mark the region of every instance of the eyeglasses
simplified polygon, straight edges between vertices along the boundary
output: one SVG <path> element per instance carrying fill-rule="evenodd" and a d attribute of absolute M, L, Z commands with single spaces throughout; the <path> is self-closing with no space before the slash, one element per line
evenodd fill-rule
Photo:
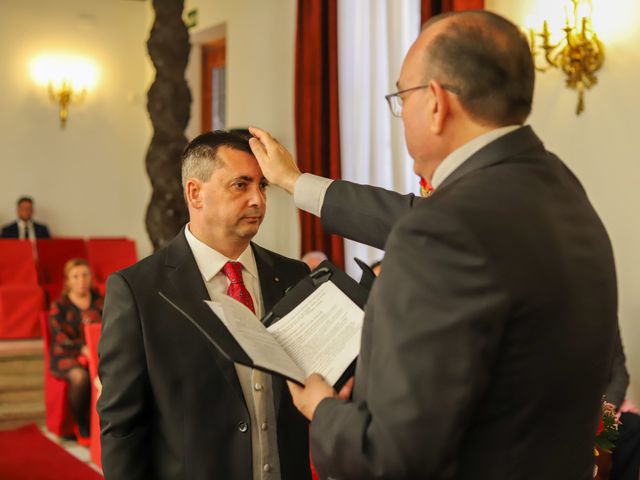
<path fill-rule="evenodd" d="M 422 85 L 401 90 L 391 94 L 385 95 L 385 99 L 387 100 L 389 107 L 393 116 L 400 118 L 402 115 L 402 110 L 404 99 L 401 94 L 403 94 L 429 87 L 428 83 L 427 85 Z M 442 88 L 451 92 L 458 95 L 459 93 L 459 89 L 448 85 L 440 84 Z"/>

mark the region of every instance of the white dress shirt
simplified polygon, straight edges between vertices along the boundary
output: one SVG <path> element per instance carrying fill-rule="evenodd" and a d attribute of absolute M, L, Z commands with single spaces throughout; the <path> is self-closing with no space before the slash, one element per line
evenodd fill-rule
<path fill-rule="evenodd" d="M 271 375 L 237 364 L 236 369 L 250 417 L 250 427 L 252 450 L 253 480 L 277 480 L 281 478 L 276 430 L 277 420 L 275 409 Z M 229 259 L 192 235 L 188 224 L 185 228 L 185 235 L 212 301 L 226 294 L 230 281 L 222 271 L 223 266 L 230 261 L 239 261 L 243 267 L 242 274 L 245 285 L 253 301 L 256 317 L 262 318 L 264 311 L 257 266 L 251 245 L 236 259 Z M 224 415 L 225 411 L 216 413 Z"/>
<path fill-rule="evenodd" d="M 18 228 L 18 239 L 27 239 L 31 241 L 31 242 L 35 242 L 36 238 L 33 222 L 29 221 L 24 221 L 18 218 L 17 222 Z"/>

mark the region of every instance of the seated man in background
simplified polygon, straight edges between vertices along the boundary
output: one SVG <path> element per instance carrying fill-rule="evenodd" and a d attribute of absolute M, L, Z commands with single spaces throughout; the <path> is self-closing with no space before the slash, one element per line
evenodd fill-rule
<path fill-rule="evenodd" d="M 27 196 L 23 196 L 17 200 L 17 221 L 2 227 L 1 237 L 6 238 L 27 239 L 33 242 L 38 238 L 50 238 L 50 234 L 47 226 L 33 221 L 34 207 L 34 202 L 32 198 Z"/>
<path fill-rule="evenodd" d="M 302 262 L 284 257 L 252 243 L 266 212 L 267 183 L 249 146 L 248 139 L 233 133 L 217 131 L 200 135 L 187 146 L 182 159 L 182 182 L 191 220 L 168 246 L 134 265 L 109 277 L 99 349 L 99 373 L 103 388 L 98 404 L 101 425 L 102 463 L 105 480 L 136 479 L 304 480 L 310 478 L 308 447 L 308 423 L 293 405 L 290 394 L 283 379 L 233 363 L 212 346 L 204 335 L 158 293 L 195 303 L 228 295 L 242 302 L 260 318 L 294 285 L 309 272 Z"/>

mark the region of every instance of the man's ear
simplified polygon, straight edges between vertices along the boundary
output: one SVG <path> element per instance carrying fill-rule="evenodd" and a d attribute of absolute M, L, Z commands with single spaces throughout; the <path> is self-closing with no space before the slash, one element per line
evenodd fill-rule
<path fill-rule="evenodd" d="M 199 179 L 195 178 L 189 178 L 185 185 L 185 199 L 189 207 L 196 209 L 202 208 L 202 183 Z"/>
<path fill-rule="evenodd" d="M 449 113 L 450 103 L 448 93 L 437 80 L 431 80 L 428 87 L 431 98 L 429 103 L 431 119 L 431 130 L 433 134 L 437 135 L 441 134 L 444 128 L 445 121 Z"/>

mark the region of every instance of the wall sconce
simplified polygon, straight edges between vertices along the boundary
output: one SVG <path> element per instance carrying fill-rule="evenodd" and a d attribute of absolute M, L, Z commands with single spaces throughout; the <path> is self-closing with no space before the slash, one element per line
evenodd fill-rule
<path fill-rule="evenodd" d="M 58 55 L 43 55 L 33 60 L 31 67 L 32 76 L 36 84 L 47 88 L 50 99 L 59 106 L 60 127 L 64 130 L 68 116 L 68 108 L 70 104 L 79 104 L 83 102 L 88 92 L 93 89 L 97 81 L 98 71 L 94 63 L 84 58 Z"/>
<path fill-rule="evenodd" d="M 544 19 L 542 32 L 536 33 L 533 28 L 529 29 L 530 46 L 536 70 L 544 72 L 552 67 L 561 69 L 566 74 L 566 86 L 578 91 L 578 101 L 575 115 L 581 114 L 584 110 L 584 92 L 598 82 L 595 74 L 602 66 L 604 59 L 604 48 L 596 33 L 592 30 L 591 19 L 592 7 L 591 0 L 571 0 L 573 11 L 573 20 L 570 24 L 568 13 L 565 5 L 565 22 L 563 38 L 556 43 L 551 43 L 548 22 Z M 547 66 L 539 67 L 536 61 L 539 51 L 543 51 Z M 536 37 L 540 37 L 542 41 L 539 49 L 536 43 Z"/>

